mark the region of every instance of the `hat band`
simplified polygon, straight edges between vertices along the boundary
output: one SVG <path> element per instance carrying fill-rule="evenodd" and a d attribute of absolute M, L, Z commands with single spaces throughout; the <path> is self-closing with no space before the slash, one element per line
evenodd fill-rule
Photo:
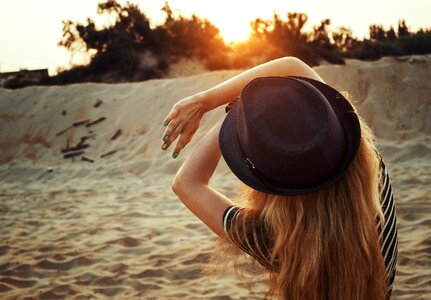
<path fill-rule="evenodd" d="M 255 166 L 245 153 L 240 143 L 238 143 L 239 145 L 239 149 L 241 153 L 244 158 L 244 162 L 247 167 L 252 173 L 255 177 L 259 179 L 262 184 L 272 191 L 277 192 L 276 188 L 281 189 L 285 188 L 287 187 L 282 187 L 278 185 L 273 183 L 264 176 Z"/>
<path fill-rule="evenodd" d="M 274 185 L 268 181 L 262 173 L 258 171 L 254 165 L 248 157 L 247 156 L 244 160 L 245 163 L 248 169 L 252 172 L 254 176 L 258 178 L 261 182 L 263 184 L 268 188 L 271 190 L 275 191 L 274 188 L 275 185 Z"/>

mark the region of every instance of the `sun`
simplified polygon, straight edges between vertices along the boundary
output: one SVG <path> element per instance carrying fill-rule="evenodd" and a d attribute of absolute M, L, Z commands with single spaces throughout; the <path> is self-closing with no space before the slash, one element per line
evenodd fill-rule
<path fill-rule="evenodd" d="M 250 23 L 259 15 L 259 10 L 257 5 L 252 2 L 248 5 L 246 10 L 244 10 L 243 3 L 233 1 L 219 0 L 220 4 L 212 7 L 208 7 L 204 16 L 220 30 L 220 34 L 226 43 L 231 43 L 244 42 L 249 38 L 251 31 Z"/>
<path fill-rule="evenodd" d="M 243 42 L 249 39 L 250 32 L 251 34 L 250 22 L 244 21 L 240 22 L 239 20 L 226 20 L 220 24 L 215 24 L 219 29 L 222 37 L 226 43 L 232 43 Z"/>

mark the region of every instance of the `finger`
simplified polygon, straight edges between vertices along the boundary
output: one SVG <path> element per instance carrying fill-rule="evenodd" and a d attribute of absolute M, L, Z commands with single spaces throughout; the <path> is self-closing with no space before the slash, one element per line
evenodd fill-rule
<path fill-rule="evenodd" d="M 189 141 L 190 141 L 191 137 L 189 134 L 182 134 L 178 140 L 178 141 L 176 145 L 172 156 L 173 158 L 177 158 L 182 149 L 186 146 Z"/>
<path fill-rule="evenodd" d="M 163 122 L 163 126 L 167 127 L 166 126 L 177 116 L 178 111 L 176 107 L 174 106 L 171 110 L 166 117 Z"/>
<path fill-rule="evenodd" d="M 178 124 L 171 132 L 163 137 L 163 139 L 164 143 L 168 144 L 168 146 L 181 134 L 182 134 L 183 129 L 185 125 L 182 123 L 183 124 Z"/>
<path fill-rule="evenodd" d="M 179 120 L 173 120 L 165 130 L 162 136 L 162 140 L 166 142 L 168 140 L 169 136 L 171 136 L 178 126 Z"/>
<path fill-rule="evenodd" d="M 180 134 L 185 137 L 189 137 L 185 139 L 185 144 L 181 145 L 183 149 L 190 141 L 197 129 L 198 128 L 195 128 L 186 132 L 185 130 L 186 130 L 185 128 L 183 132 L 180 132 L 179 130 L 170 135 L 166 141 L 162 144 L 161 149 L 165 151 L 176 138 L 178 135 L 179 134 Z"/>

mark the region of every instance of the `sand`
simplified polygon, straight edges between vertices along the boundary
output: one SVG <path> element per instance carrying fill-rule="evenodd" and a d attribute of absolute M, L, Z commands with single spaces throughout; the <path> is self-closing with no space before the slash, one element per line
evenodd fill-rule
<path fill-rule="evenodd" d="M 185 208 L 173 192 L 170 185 L 176 172 L 193 147 L 225 111 L 222 106 L 205 115 L 194 138 L 175 160 L 171 158 L 173 147 L 165 152 L 160 149 L 164 128 L 161 123 L 174 103 L 183 97 L 202 90 L 235 75 L 239 71 L 218 71 L 191 76 L 124 84 L 82 84 L 47 87 L 29 87 L 13 91 L 0 88 L 0 299 L 103 299 L 107 298 L 174 299 L 262 299 L 262 292 L 249 295 L 246 288 L 229 273 L 223 278 L 209 281 L 200 271 L 214 244 L 216 236 Z M 350 61 L 344 66 L 323 65 L 315 70 L 330 84 L 350 92 L 360 112 L 376 132 L 380 148 L 388 166 L 393 183 L 399 226 L 399 261 L 393 299 L 431 299 L 431 293 L 431 82 L 431 55 L 383 59 L 373 62 Z M 239 183 L 222 159 L 210 184 L 227 196 L 232 196 Z"/>

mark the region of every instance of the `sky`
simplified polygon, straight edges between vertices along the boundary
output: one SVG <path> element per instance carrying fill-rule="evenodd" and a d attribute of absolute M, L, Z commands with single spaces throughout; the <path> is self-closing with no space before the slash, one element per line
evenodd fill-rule
<path fill-rule="evenodd" d="M 271 19 L 275 11 L 284 19 L 288 12 L 305 12 L 308 16 L 306 30 L 310 30 L 322 20 L 329 17 L 332 23 L 330 28 L 335 29 L 342 26 L 352 29 L 353 35 L 359 38 L 367 37 L 369 25 L 374 24 L 380 24 L 387 28 L 392 25 L 396 28 L 399 20 L 404 18 L 411 30 L 431 27 L 431 20 L 428 15 L 431 10 L 431 0 L 363 0 L 359 1 L 339 0 L 267 0 L 263 1 L 243 0 L 168 0 L 169 4 L 175 13 L 180 13 L 184 16 L 195 14 L 203 18 L 207 18 L 221 30 L 221 34 L 227 41 L 240 40 L 245 40 L 249 32 L 249 23 L 256 18 Z M 57 46 L 62 36 L 62 21 L 67 20 L 83 22 L 89 17 L 95 20 L 99 26 L 110 22 L 109 18 L 97 15 L 97 4 L 103 0 L 0 0 L 0 72 L 15 71 L 21 69 L 29 69 L 48 68 L 50 74 L 55 74 L 58 67 L 66 68 L 70 66 L 71 56 L 67 50 Z M 160 11 L 164 4 L 165 0 L 130 0 L 141 8 L 154 24 L 162 23 L 164 14 Z M 78 55 L 73 61 L 78 61 L 82 59 Z M 120 4 L 126 2 L 119 0 Z"/>

